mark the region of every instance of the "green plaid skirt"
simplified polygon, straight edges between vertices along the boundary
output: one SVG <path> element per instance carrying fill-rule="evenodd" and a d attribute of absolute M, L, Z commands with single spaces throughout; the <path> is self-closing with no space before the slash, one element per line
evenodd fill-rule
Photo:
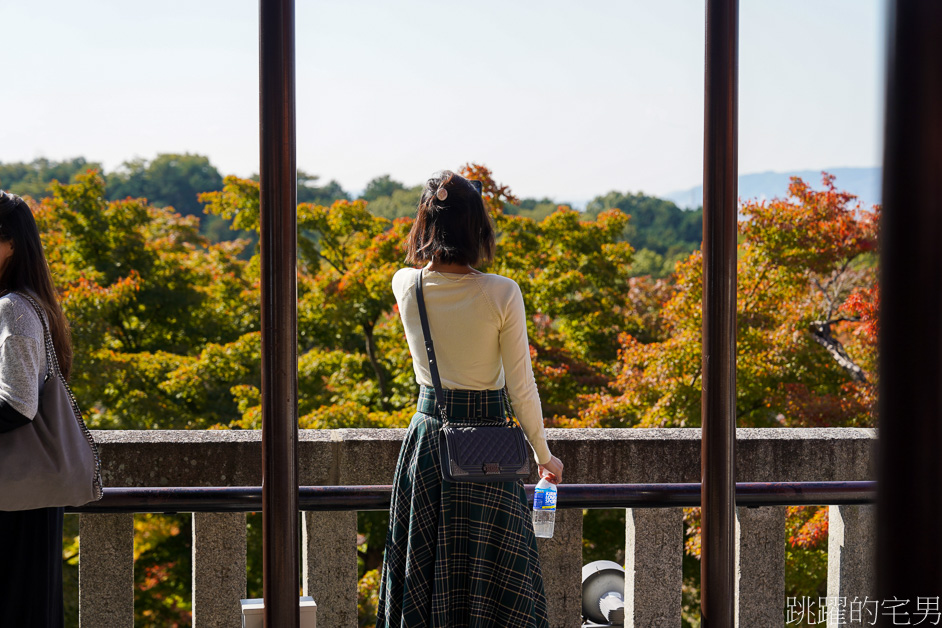
<path fill-rule="evenodd" d="M 543 628 L 549 625 L 542 577 L 529 507 L 522 482 L 488 483 L 454 483 L 442 481 L 439 453 L 440 420 L 421 411 L 414 414 L 402 446 L 395 474 L 379 599 L 377 628 Z M 446 402 L 450 416 L 503 416 L 501 391 L 471 391 L 468 399 L 459 391 L 447 391 L 450 397 Z M 419 409 L 432 410 L 422 399 L 430 395 L 423 386 Z"/>

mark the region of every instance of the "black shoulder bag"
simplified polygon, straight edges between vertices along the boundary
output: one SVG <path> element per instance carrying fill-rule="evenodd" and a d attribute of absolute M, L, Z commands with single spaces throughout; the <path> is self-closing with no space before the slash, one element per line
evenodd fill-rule
<path fill-rule="evenodd" d="M 416 275 L 416 294 L 431 376 L 435 392 L 437 409 L 442 422 L 440 437 L 440 450 L 442 474 L 444 480 L 452 482 L 499 482 L 525 480 L 529 477 L 530 463 L 528 449 L 522 429 L 511 418 L 461 422 L 449 418 L 444 402 L 444 395 L 435 356 L 422 289 L 422 270 Z M 506 400 L 506 390 L 503 394 Z"/>

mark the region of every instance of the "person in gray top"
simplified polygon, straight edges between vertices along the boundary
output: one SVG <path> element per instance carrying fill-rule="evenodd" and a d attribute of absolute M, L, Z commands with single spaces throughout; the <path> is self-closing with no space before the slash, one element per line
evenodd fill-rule
<path fill-rule="evenodd" d="M 6 432 L 28 424 L 38 414 L 39 394 L 46 371 L 46 360 L 42 325 L 30 303 L 18 293 L 8 292 L 0 296 L 0 432 Z M 5 249 L 5 243 L 0 242 L 0 253 Z"/>
<path fill-rule="evenodd" d="M 60 306 L 42 246 L 37 225 L 30 208 L 20 197 L 0 191 L 0 438 L 12 430 L 29 429 L 38 411 L 39 397 L 46 370 L 42 322 L 26 299 L 18 293 L 28 293 L 40 304 L 49 327 L 62 373 L 67 379 L 71 373 L 72 355 L 69 327 Z M 61 628 L 64 622 L 62 592 L 62 508 L 43 509 L 0 513 L 0 550 L 4 558 L 0 576 L 0 625 L 21 628 Z"/>

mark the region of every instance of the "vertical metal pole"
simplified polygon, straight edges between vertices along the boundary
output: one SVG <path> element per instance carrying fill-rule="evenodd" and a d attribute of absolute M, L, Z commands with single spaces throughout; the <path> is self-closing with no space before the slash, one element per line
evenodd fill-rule
<path fill-rule="evenodd" d="M 702 426 L 701 463 L 702 486 L 701 615 L 703 628 L 729 628 L 734 625 L 734 568 L 735 480 L 734 476 L 736 403 L 736 293 L 738 132 L 738 0 L 706 0 L 706 13 L 703 238 Z"/>
<path fill-rule="evenodd" d="M 917 599 L 936 600 L 942 591 L 942 536 L 938 533 L 942 515 L 942 347 L 942 35 L 942 3 L 937 0 L 898 0 L 889 3 L 889 28 L 881 238 L 879 452 L 877 519 L 877 600 L 910 599 L 906 611 L 915 612 Z M 881 625 L 891 625 L 889 615 L 883 615 Z"/>
<path fill-rule="evenodd" d="M 295 22 L 294 0 L 260 0 L 260 72 L 261 310 L 263 487 L 263 584 L 265 607 L 265 625 L 269 628 L 299 627 L 299 591 L 300 579 L 297 456 L 297 374 L 296 187 Z"/>

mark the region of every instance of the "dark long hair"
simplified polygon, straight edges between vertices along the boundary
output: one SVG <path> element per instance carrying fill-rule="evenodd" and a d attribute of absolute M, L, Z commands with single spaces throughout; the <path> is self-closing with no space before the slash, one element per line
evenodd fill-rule
<path fill-rule="evenodd" d="M 495 252 L 496 240 L 493 223 L 484 205 L 480 190 L 468 180 L 448 170 L 439 173 L 427 181 L 418 205 L 416 218 L 406 241 L 407 263 L 420 264 L 436 260 L 443 263 L 476 265 L 479 261 L 492 261 Z"/>
<path fill-rule="evenodd" d="M 9 242 L 12 246 L 13 252 L 0 278 L 0 293 L 19 292 L 30 292 L 44 309 L 51 333 L 61 372 L 68 379 L 71 373 L 72 353 L 69 325 L 62 311 L 43 250 L 37 225 L 28 204 L 18 196 L 0 190 L 0 241 Z"/>

